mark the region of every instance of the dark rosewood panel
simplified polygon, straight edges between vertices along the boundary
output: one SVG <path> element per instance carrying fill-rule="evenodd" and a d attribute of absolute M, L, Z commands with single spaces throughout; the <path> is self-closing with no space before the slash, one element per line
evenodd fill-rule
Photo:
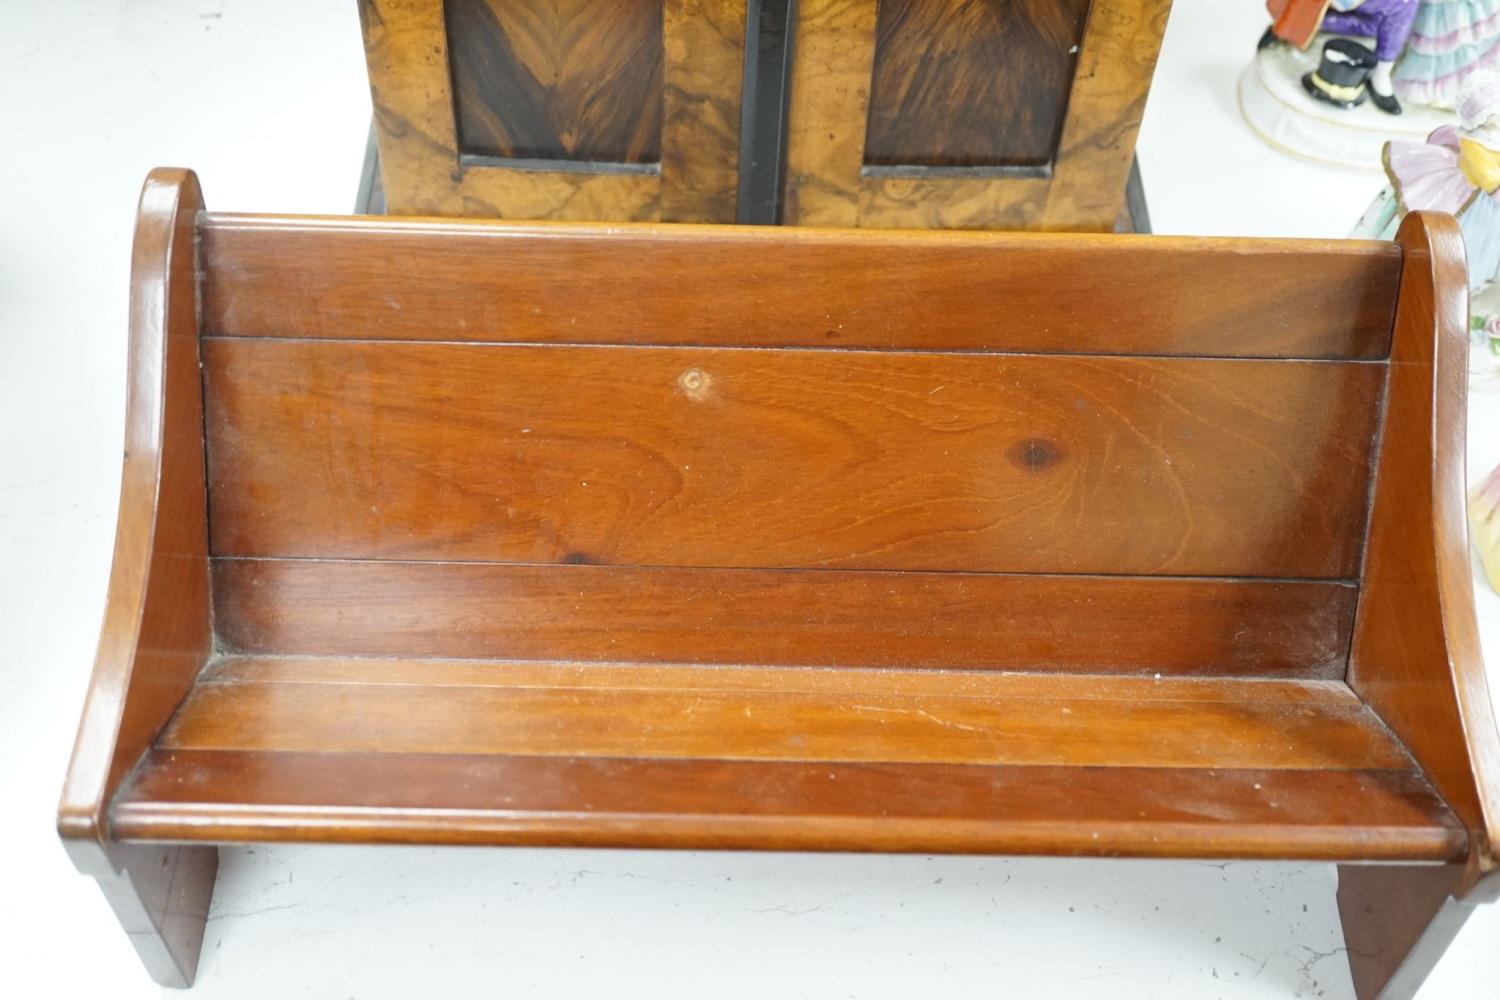
<path fill-rule="evenodd" d="M 980 167 L 985 166 L 1046 166 L 1054 157 L 1068 100 L 1077 45 L 1081 40 L 1090 0 L 882 0 L 879 6 L 873 76 L 864 158 L 866 166 Z"/>
<path fill-rule="evenodd" d="M 448 0 L 444 3 L 460 153 L 512 159 L 565 160 L 617 163 L 655 163 L 660 159 L 663 97 L 663 0 Z"/>

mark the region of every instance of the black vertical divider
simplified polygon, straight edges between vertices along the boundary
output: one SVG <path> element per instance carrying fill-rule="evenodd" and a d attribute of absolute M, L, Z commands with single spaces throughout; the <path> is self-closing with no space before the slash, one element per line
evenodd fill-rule
<path fill-rule="evenodd" d="M 780 223 L 785 151 L 786 121 L 796 0 L 748 0 L 740 138 L 740 163 L 736 221 L 742 224 L 774 225 Z"/>

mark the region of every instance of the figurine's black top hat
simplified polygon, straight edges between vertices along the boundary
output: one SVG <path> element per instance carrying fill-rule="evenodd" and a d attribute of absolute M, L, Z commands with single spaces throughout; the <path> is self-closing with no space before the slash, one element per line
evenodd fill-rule
<path fill-rule="evenodd" d="M 1377 62 L 1375 55 L 1369 48 L 1351 39 L 1335 38 L 1324 44 L 1318 69 L 1303 76 L 1302 81 L 1305 90 L 1316 99 L 1342 107 L 1352 107 L 1365 101 L 1368 95 L 1367 81 Z"/>

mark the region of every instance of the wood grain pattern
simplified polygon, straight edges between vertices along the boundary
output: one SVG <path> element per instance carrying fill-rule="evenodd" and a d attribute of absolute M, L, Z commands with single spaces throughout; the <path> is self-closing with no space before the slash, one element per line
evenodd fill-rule
<path fill-rule="evenodd" d="M 163 853 L 123 850 L 112 838 L 107 810 L 126 774 L 146 753 L 208 659 L 211 640 L 193 222 L 204 205 L 196 177 L 185 170 L 159 169 L 151 172 L 142 190 L 131 264 L 127 403 L 119 510 L 107 603 L 94 668 L 58 812 L 58 830 L 78 869 L 95 877 L 152 976 L 164 985 L 189 986 L 195 973 L 217 862 L 215 849 L 200 847 Z"/>
<path fill-rule="evenodd" d="M 886 0 L 878 5 L 873 76 L 864 158 L 865 165 L 963 167 L 1050 166 L 1055 153 L 1072 80 L 1073 54 L 1080 40 L 1090 0 Z"/>
<path fill-rule="evenodd" d="M 191 987 L 195 978 L 218 866 L 218 847 L 186 844 L 125 844 L 114 840 L 108 851 L 113 870 L 95 879 L 145 969 L 159 985 L 180 989 Z"/>
<path fill-rule="evenodd" d="M 665 115 L 661 164 L 662 186 L 660 218 L 673 222 L 732 223 L 736 219 L 741 147 L 740 133 L 747 11 L 745 0 L 666 0 L 663 6 L 666 61 L 664 101 Z"/>
<path fill-rule="evenodd" d="M 1302 771 L 851 764 L 375 754 L 310 754 L 164 750 L 155 752 L 115 810 L 116 827 L 127 839 L 498 844 L 891 851 L 1167 857 L 1413 860 L 1451 858 L 1462 849 L 1460 837 L 1435 796 L 1418 777 L 1403 771 Z"/>
<path fill-rule="evenodd" d="M 514 169 L 460 165 L 447 39 L 441 4 L 430 0 L 361 0 L 360 7 L 387 210 L 399 214 L 492 216 L 512 218 L 651 219 L 659 216 L 660 177 L 653 173 L 594 173 L 574 170 Z"/>
<path fill-rule="evenodd" d="M 108 842 L 104 810 L 125 772 L 144 754 L 207 660 L 210 647 L 209 594 L 193 225 L 203 200 L 195 177 L 185 170 L 154 170 L 143 187 L 131 266 L 129 371 L 120 503 L 106 612 L 89 692 L 59 810 L 59 828 L 65 839 Z"/>
<path fill-rule="evenodd" d="M 497 158 L 652 163 L 659 161 L 662 135 L 662 0 L 445 0 L 442 5 L 450 54 L 460 152 Z"/>
<path fill-rule="evenodd" d="M 204 327 L 212 335 L 473 341 L 772 346 L 1378 359 L 1389 350 L 1401 253 L 1391 244 L 1353 241 L 1256 240 L 939 233 L 822 232 L 753 227 L 514 225 L 211 215 L 202 224 Z"/>
<path fill-rule="evenodd" d="M 754 566 L 1347 578 L 1357 571 L 1381 370 L 1362 364 L 655 348 L 553 347 L 231 339 L 205 342 L 212 545 L 215 555 L 488 560 L 519 562 L 744 567 Z"/>
<path fill-rule="evenodd" d="M 1349 673 L 1350 683 L 1400 735 L 1471 832 L 1471 880 L 1497 867 L 1495 843 L 1500 836 L 1500 741 L 1484 671 L 1474 611 L 1465 514 L 1464 439 L 1467 378 L 1467 289 L 1461 235 L 1451 219 L 1413 214 L 1397 234 L 1406 255 L 1390 370 L 1387 411 L 1379 446 L 1372 521 Z"/>
<path fill-rule="evenodd" d="M 1042 217 L 1052 181 L 1043 177 L 1008 177 L 999 181 L 994 178 L 956 177 L 919 177 L 867 175 L 859 180 L 858 197 L 860 225 L 875 228 L 902 229 L 963 229 L 984 228 L 1034 232 L 1043 231 Z M 975 226 L 975 219 L 984 219 L 984 226 Z"/>
<path fill-rule="evenodd" d="M 370 84 L 383 189 L 391 210 L 443 215 L 441 208 L 452 204 L 458 169 L 458 144 L 447 42 L 441 5 L 423 0 L 359 0 L 359 11 Z"/>
<path fill-rule="evenodd" d="M 733 220 L 737 180 L 730 166 L 737 160 L 742 47 L 731 52 L 735 30 L 743 32 L 744 0 L 671 0 L 624 7 L 573 0 L 529 0 L 526 5 L 467 0 L 454 8 L 458 17 L 484 13 L 503 25 L 514 57 L 506 65 L 534 78 L 535 85 L 519 88 L 528 101 L 485 111 L 491 90 L 483 82 L 499 73 L 501 59 L 466 28 L 464 54 L 451 53 L 442 4 L 434 0 L 361 0 L 360 8 L 387 208 L 394 214 L 600 220 Z M 461 106 L 472 114 L 474 151 L 528 155 L 560 147 L 571 155 L 610 155 L 637 165 L 660 158 L 660 168 L 620 171 L 617 164 L 590 169 L 550 167 L 530 161 L 512 166 L 462 159 L 450 58 L 483 68 L 477 75 L 458 68 Z M 631 80 L 623 89 L 596 88 L 590 74 L 601 62 Z M 624 56 L 652 45 L 656 55 L 643 60 Z M 643 35 L 642 15 L 655 26 L 654 44 Z M 497 130 L 521 128 L 523 120 L 535 127 L 501 137 Z"/>
<path fill-rule="evenodd" d="M 132 300 L 132 377 L 120 530 L 101 652 L 58 825 L 78 866 L 96 877 L 158 979 L 186 983 L 197 960 L 220 840 L 931 850 L 1440 863 L 1370 876 L 1345 871 L 1341 904 L 1361 991 L 1411 991 L 1470 905 L 1500 894 L 1494 845 L 1499 741 L 1480 665 L 1464 542 L 1462 479 L 1464 283 L 1460 236 L 1451 220 L 1411 215 L 1395 249 L 1378 245 L 906 235 L 459 225 L 206 216 L 190 174 L 154 174 L 143 199 Z M 696 291 L 713 277 L 743 283 L 733 295 Z M 1347 636 L 1354 652 L 1345 683 L 1334 679 Z M 301 656 L 230 655 L 233 646 Z"/>
<path fill-rule="evenodd" d="M 485 684 L 447 683 L 448 661 L 406 661 L 391 682 L 304 682 L 283 668 L 275 679 L 246 681 L 212 675 L 199 682 L 158 742 L 159 749 L 366 753 L 421 753 L 1126 767 L 1405 769 L 1408 759 L 1375 718 L 1340 684 L 1322 684 L 1294 700 L 1277 689 L 1292 682 L 1118 678 L 1103 692 L 1088 677 L 1025 677 L 1010 686 L 993 676 L 984 695 L 968 694 L 950 674 L 929 671 L 892 685 L 882 673 L 842 672 L 840 689 L 827 692 L 798 682 L 803 671 L 718 667 L 710 684 L 697 685 L 702 667 L 658 667 L 654 684 L 614 684 L 610 670 L 535 664 L 508 685 L 501 664 Z M 1203 685 L 1217 689 L 1214 698 L 1201 695 Z M 1187 697 L 1175 696 L 1174 687 L 1189 686 Z M 315 661 L 311 669 L 325 677 L 327 668 Z"/>
<path fill-rule="evenodd" d="M 1231 704 L 1239 702 L 1274 703 L 1290 707 L 1354 709 L 1359 703 L 1342 681 L 1294 678 L 1238 678 L 1219 676 L 1160 679 L 1152 675 L 1113 676 L 1104 673 L 1068 678 L 1031 671 L 981 672 L 875 668 L 840 669 L 729 663 L 708 668 L 698 663 L 595 662 L 465 658 L 365 657 L 343 654 L 308 656 L 222 654 L 202 674 L 200 680 L 217 683 L 364 684 L 520 688 L 583 686 L 648 693 L 665 689 L 730 694 L 749 691 L 784 695 L 802 693 L 851 699 L 872 691 L 899 697 L 941 696 L 990 701 L 1056 698 L 1061 691 L 1071 699 L 1115 702 L 1135 698 L 1177 703 Z"/>
<path fill-rule="evenodd" d="M 859 225 L 858 180 L 864 160 L 870 91 L 875 54 L 876 3 L 872 0 L 797 0 L 793 32 L 795 42 L 787 115 L 786 166 L 783 195 L 783 220 L 786 225 L 853 227 Z"/>
<path fill-rule="evenodd" d="M 1050 231 L 1099 232 L 1112 230 L 1124 207 L 1124 194 L 1138 132 L 1172 0 L 1091 0 L 1085 36 L 1075 67 L 1073 84 L 1041 227 Z"/>
<path fill-rule="evenodd" d="M 1453 898 L 1463 881 L 1463 866 L 1458 863 L 1438 866 L 1339 866 L 1338 903 L 1356 996 L 1361 1000 L 1412 998 L 1475 908 Z"/>
<path fill-rule="evenodd" d="M 1464 441 L 1466 411 L 1468 299 L 1462 235 L 1452 217 L 1414 212 L 1404 220 L 1397 237 L 1405 255 L 1372 506 L 1372 519 L 1348 674 L 1349 683 L 1399 736 L 1468 831 L 1463 863 L 1435 871 L 1410 869 L 1364 872 L 1341 869 L 1339 898 L 1352 971 L 1360 998 L 1413 996 L 1477 902 L 1500 894 L 1500 865 L 1495 848 L 1500 830 L 1500 741 L 1477 634 L 1465 512 Z"/>
<path fill-rule="evenodd" d="M 396 213 L 517 218 L 731 221 L 734 217 L 746 6 L 734 0 L 636 0 L 626 5 L 591 0 L 457 0 L 446 7 L 435 0 L 362 0 L 361 11 L 388 205 Z M 1170 0 L 1097 0 L 1078 39 L 1084 0 L 998 4 L 958 0 L 904 0 L 880 6 L 873 0 L 807 0 L 797 7 L 788 125 L 784 219 L 795 225 L 1003 227 L 1111 231 L 1120 215 L 1134 143 Z M 1021 177 L 924 176 L 920 188 L 862 175 L 866 166 L 1008 167 L 1050 171 L 1050 178 Z M 549 169 L 543 164 L 556 158 L 613 164 L 610 169 Z M 463 161 L 462 153 L 521 158 L 526 168 Z M 659 160 L 661 172 L 617 170 Z"/>
<path fill-rule="evenodd" d="M 215 563 L 215 607 L 221 645 L 244 652 L 328 655 L 415 656 L 942 668 L 1322 678 L 1343 676 L 1354 600 L 1353 588 L 1336 584 L 1100 577 L 1048 577 L 732 570 L 630 569 L 615 567 L 220 559 Z"/>
<path fill-rule="evenodd" d="M 892 178 L 864 168 L 894 154 L 890 140 L 877 133 L 888 117 L 878 104 L 871 113 L 871 81 L 878 83 L 875 0 L 805 0 L 797 6 L 798 46 L 789 111 L 785 220 L 788 224 L 905 228 L 911 227 L 1012 228 L 1090 232 L 1112 232 L 1121 214 L 1134 145 L 1171 0 L 1092 0 L 1069 82 L 1060 80 L 1048 92 L 1057 106 L 1067 106 L 1048 177 L 1005 176 L 986 179 L 930 173 L 916 178 Z M 972 144 L 962 127 L 980 114 L 972 100 L 917 118 L 902 134 L 904 143 L 924 142 L 919 155 L 928 162 L 953 161 Z M 967 73 L 977 86 L 1031 88 L 1039 67 L 1012 51 L 1055 51 L 1054 30 L 1040 46 L 1016 45 L 1006 38 L 1004 60 L 989 60 L 989 74 Z M 887 23 L 896 24 L 899 12 L 926 21 L 983 17 L 980 4 L 909 3 L 885 5 Z M 907 75 L 894 70 L 913 61 L 893 59 L 888 70 L 902 80 L 914 80 L 922 74 L 958 73 L 932 53 L 943 49 L 930 30 L 911 33 L 911 43 L 929 61 Z M 968 25 L 951 35 L 968 45 L 980 44 L 986 33 Z M 1050 25 L 1055 7 L 1034 6 L 1029 16 Z M 1048 104 L 1040 87 L 1024 106 L 1030 111 Z M 876 125 L 874 153 L 867 150 L 867 124 Z M 1016 107 L 1004 105 L 1008 121 Z M 1005 9 L 1019 15 L 1015 3 Z"/>

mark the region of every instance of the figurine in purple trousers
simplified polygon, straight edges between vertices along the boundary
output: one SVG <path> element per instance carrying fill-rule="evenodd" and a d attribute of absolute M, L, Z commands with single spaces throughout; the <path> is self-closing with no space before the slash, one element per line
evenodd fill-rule
<path fill-rule="evenodd" d="M 1381 110 L 1391 114 L 1401 114 L 1401 107 L 1394 91 L 1392 72 L 1407 43 L 1420 5 L 1419 0 L 1266 0 L 1274 21 L 1259 41 L 1261 49 L 1278 41 L 1288 41 L 1304 49 L 1318 32 L 1374 38 L 1375 42 L 1375 65 L 1366 83 L 1372 102 Z"/>

